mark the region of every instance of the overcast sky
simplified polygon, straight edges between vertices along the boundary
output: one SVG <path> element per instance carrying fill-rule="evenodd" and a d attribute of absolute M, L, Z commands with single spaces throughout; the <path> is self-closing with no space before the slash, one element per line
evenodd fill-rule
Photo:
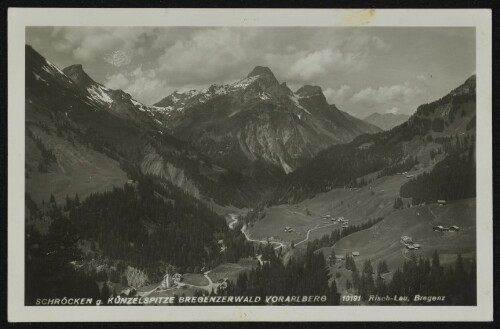
<path fill-rule="evenodd" d="M 83 65 L 85 71 L 97 81 L 113 89 L 123 89 L 143 103 L 152 104 L 174 91 L 205 88 L 213 83 L 229 83 L 243 78 L 257 65 L 268 66 L 280 82 L 286 82 L 293 91 L 305 84 L 321 86 L 329 102 L 358 117 L 364 117 L 374 112 L 414 113 L 418 105 L 438 99 L 460 84 L 475 72 L 475 28 L 439 28 L 365 27 L 357 28 L 275 27 L 251 28 L 145 27 L 31 27 L 26 30 L 26 41 L 49 60 L 61 68 L 78 63 Z"/>

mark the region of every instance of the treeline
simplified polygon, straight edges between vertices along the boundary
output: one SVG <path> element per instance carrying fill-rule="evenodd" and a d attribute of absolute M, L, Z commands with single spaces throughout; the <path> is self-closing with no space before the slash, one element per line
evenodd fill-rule
<path fill-rule="evenodd" d="M 83 239 L 97 241 L 101 250 L 110 258 L 127 260 L 139 268 L 143 268 L 160 259 L 182 268 L 197 266 L 201 267 L 208 266 L 218 258 L 219 250 L 216 239 L 216 234 L 227 230 L 224 219 L 212 212 L 201 203 L 189 197 L 179 190 L 165 183 L 160 183 L 152 176 L 142 176 L 138 182 L 137 187 L 126 185 L 122 188 L 115 188 L 109 192 L 93 194 L 86 199 L 78 206 L 71 204 L 66 205 L 69 211 L 69 217 L 77 226 Z"/>
<path fill-rule="evenodd" d="M 379 173 L 378 178 L 404 172 L 408 171 L 414 168 L 418 163 L 417 157 L 416 156 L 414 157 L 409 157 L 403 161 L 390 166 L 386 167 Z"/>
<path fill-rule="evenodd" d="M 127 264 L 145 272 L 148 278 L 148 283 L 159 281 L 165 273 L 165 264 L 174 265 L 180 273 L 188 272 L 200 272 L 203 268 L 207 269 L 212 268 L 222 262 L 236 262 L 241 258 L 255 254 L 254 245 L 247 241 L 239 229 L 229 230 L 224 219 L 210 210 L 202 203 L 173 186 L 148 175 L 137 175 L 137 181 L 132 184 L 127 184 L 122 188 L 115 188 L 111 191 L 93 194 L 80 203 L 77 195 L 73 198 L 67 196 L 65 204 L 58 207 L 52 197 L 45 206 L 44 215 L 50 218 L 66 217 L 77 226 L 80 239 L 91 242 L 92 250 L 97 245 L 100 253 L 112 263 L 116 260 L 122 260 Z M 32 213 L 40 213 L 35 203 L 27 195 L 27 204 Z"/>
<path fill-rule="evenodd" d="M 437 156 L 442 154 L 443 152 L 442 148 L 438 148 L 436 149 L 431 149 L 429 153 L 430 154 L 430 158 L 433 162 L 437 157 Z"/>
<path fill-rule="evenodd" d="M 400 189 L 400 196 L 406 198 L 412 198 L 412 204 L 420 204 L 424 202 L 435 202 L 440 199 L 449 200 L 454 200 L 467 198 L 476 196 L 476 165 L 474 144 L 472 144 L 466 152 L 457 151 L 447 156 L 441 161 L 434 166 L 433 170 L 429 173 L 424 173 L 402 185 Z"/>
<path fill-rule="evenodd" d="M 365 261 L 362 269 L 358 270 L 352 257 L 346 258 L 346 268 L 351 270 L 351 280 L 347 282 L 347 289 L 353 293 L 358 293 L 364 303 L 378 304 L 378 301 L 369 301 L 369 295 L 388 296 L 408 296 L 410 304 L 429 304 L 425 301 L 417 301 L 413 298 L 417 295 L 426 296 L 444 296 L 446 300 L 433 302 L 433 304 L 450 305 L 476 305 L 476 269 L 475 264 L 471 264 L 470 269 L 466 269 L 462 257 L 458 255 L 453 266 L 446 268 L 440 265 L 439 254 L 435 251 L 431 260 L 419 258 L 413 261 L 404 261 L 402 268 L 397 269 L 388 283 L 383 277 L 383 273 L 388 271 L 386 264 L 380 263 L 376 275 L 369 260 Z M 392 304 L 401 304 L 397 300 Z"/>
<path fill-rule="evenodd" d="M 325 235 L 319 239 L 311 240 L 307 245 L 306 250 L 312 252 L 321 248 L 326 247 L 330 247 L 341 239 L 349 235 L 359 231 L 367 229 L 371 227 L 382 220 L 383 220 L 383 217 L 376 218 L 370 219 L 362 224 L 350 225 L 346 228 L 340 229 L 334 229 L 329 235 Z"/>
<path fill-rule="evenodd" d="M 127 184 L 122 188 L 116 188 L 109 192 L 93 194 L 83 201 L 67 196 L 64 204 L 58 205 L 52 195 L 47 202 L 37 205 L 27 193 L 25 199 L 28 215 L 32 220 L 43 219 L 51 221 L 48 235 L 42 235 L 32 226 L 28 226 L 26 244 L 27 288 L 26 297 L 31 301 L 36 297 L 57 297 L 70 296 L 71 291 L 82 292 L 77 288 L 84 287 L 87 291 L 80 296 L 99 296 L 92 283 L 99 281 L 121 282 L 123 286 L 131 285 L 140 286 L 161 280 L 168 265 L 175 265 L 177 272 L 200 272 L 203 268 L 209 269 L 223 262 L 236 262 L 241 258 L 255 254 L 254 245 L 247 241 L 239 230 L 228 230 L 224 219 L 209 210 L 206 206 L 166 183 L 160 183 L 151 176 L 142 176 L 133 184 Z M 131 268 L 145 278 L 134 283 L 131 277 Z M 90 249 L 82 255 L 81 243 L 88 245 Z"/>
<path fill-rule="evenodd" d="M 82 260 L 82 255 L 77 246 L 78 230 L 67 218 L 57 217 L 52 221 L 47 234 L 42 236 L 38 231 L 27 227 L 25 239 L 25 305 L 34 305 L 37 298 L 60 298 L 64 297 L 85 298 L 91 298 L 95 300 L 100 297 L 99 290 L 94 278 L 90 277 L 75 269 L 71 262 Z M 39 213 L 39 209 L 32 209 L 33 213 Z M 48 206 L 55 207 L 55 203 Z"/>
<path fill-rule="evenodd" d="M 240 259 L 246 257 L 255 255 L 255 244 L 247 240 L 241 231 L 241 224 L 232 229 L 226 231 L 218 236 L 225 242 L 223 242 L 226 247 L 225 251 L 221 254 L 221 262 L 237 263 Z"/>
<path fill-rule="evenodd" d="M 268 245 L 263 253 L 267 255 L 268 261 L 261 266 L 260 265 L 248 272 L 244 272 L 239 275 L 235 283 L 229 282 L 227 289 L 216 293 L 230 295 L 261 296 L 264 301 L 265 296 L 307 296 L 311 295 L 328 297 L 326 302 L 306 303 L 289 303 L 295 305 L 338 305 L 340 302 L 340 298 L 335 281 L 329 282 L 330 276 L 323 255 L 311 252 L 307 252 L 304 256 L 292 259 L 285 265 L 275 253 L 272 246 Z M 284 305 L 288 303 L 279 303 L 275 305 Z"/>
<path fill-rule="evenodd" d="M 352 186 L 358 186 L 356 183 L 358 178 L 365 175 L 382 170 L 384 168 L 400 161 L 403 157 L 403 153 L 400 146 L 388 147 L 379 147 L 375 146 L 368 149 L 360 149 L 356 146 L 359 142 L 355 144 L 335 145 L 321 152 L 310 162 L 287 176 L 278 190 L 278 197 L 272 202 L 277 203 L 294 203 L 315 195 L 322 192 L 328 191 L 335 187 Z M 362 181 L 360 185 L 364 185 Z"/>

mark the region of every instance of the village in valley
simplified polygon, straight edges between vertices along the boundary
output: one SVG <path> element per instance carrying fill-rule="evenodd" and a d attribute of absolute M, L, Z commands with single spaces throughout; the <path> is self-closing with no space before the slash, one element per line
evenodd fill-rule
<path fill-rule="evenodd" d="M 390 280 L 394 271 L 408 261 L 413 261 L 422 257 L 431 257 L 436 248 L 446 246 L 450 256 L 459 253 L 468 261 L 474 260 L 475 222 L 470 217 L 474 210 L 474 204 L 466 200 L 451 203 L 441 199 L 429 204 L 414 205 L 408 200 L 403 201 L 407 205 L 402 209 L 394 209 L 394 200 L 399 194 L 399 186 L 415 175 L 431 168 L 413 168 L 412 173 L 405 172 L 377 179 L 363 187 L 333 189 L 297 204 L 274 206 L 265 209 L 263 217 L 256 221 L 247 221 L 246 213 L 232 210 L 226 213 L 227 226 L 232 230 L 240 230 L 246 240 L 258 249 L 270 245 L 285 263 L 305 252 L 306 248 L 336 231 L 341 238 L 332 245 L 317 245 L 315 252 L 323 254 L 328 265 L 332 280 L 336 280 L 340 295 L 349 296 L 353 294 L 351 279 L 351 263 L 360 265 L 368 260 L 374 264 L 383 264 L 383 270 L 372 274 L 385 281 Z M 116 295 L 127 297 L 133 296 L 146 297 L 194 296 L 198 294 L 224 293 L 230 281 L 234 284 L 240 275 L 268 263 L 261 251 L 236 263 L 224 263 L 211 269 L 201 268 L 195 273 L 180 273 L 173 267 L 169 265 L 162 281 L 139 287 L 111 284 L 110 290 Z M 218 239 L 219 253 L 223 255 L 228 248 L 223 239 Z M 443 264 L 454 259 L 442 253 Z M 134 181 L 128 185 L 135 186 Z"/>

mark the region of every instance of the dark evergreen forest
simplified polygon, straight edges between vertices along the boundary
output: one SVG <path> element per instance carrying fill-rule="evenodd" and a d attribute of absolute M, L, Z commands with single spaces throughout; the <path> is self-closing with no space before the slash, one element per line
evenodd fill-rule
<path fill-rule="evenodd" d="M 401 197 L 408 198 L 412 197 L 412 204 L 420 204 L 424 202 L 435 202 L 440 199 L 445 200 L 455 200 L 474 197 L 476 196 L 476 165 L 474 144 L 472 144 L 467 147 L 467 145 L 453 149 L 443 160 L 436 164 L 431 172 L 420 175 L 401 186 L 400 191 Z"/>
<path fill-rule="evenodd" d="M 419 258 L 412 261 L 405 261 L 402 267 L 395 270 L 391 280 L 385 281 L 383 274 L 389 272 L 386 264 L 380 263 L 376 274 L 369 259 L 365 261 L 361 270 L 357 268 L 355 261 L 350 255 L 346 257 L 346 269 L 351 270 L 351 279 L 348 283 L 348 289 L 352 293 L 356 293 L 360 295 L 363 302 L 370 304 L 380 304 L 380 302 L 368 300 L 370 295 L 387 296 L 408 296 L 410 301 L 406 302 L 395 301 L 391 304 L 428 304 L 429 301 L 415 299 L 415 295 L 426 296 L 445 296 L 445 301 L 433 301 L 432 305 L 476 305 L 476 268 L 474 263 L 466 270 L 462 256 L 458 254 L 454 265 L 444 268 L 440 263 L 438 252 L 435 251 L 431 260 L 424 258 Z"/>

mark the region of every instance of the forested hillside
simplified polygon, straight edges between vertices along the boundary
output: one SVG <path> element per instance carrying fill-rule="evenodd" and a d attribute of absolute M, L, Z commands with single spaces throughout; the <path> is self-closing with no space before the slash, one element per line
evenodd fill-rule
<path fill-rule="evenodd" d="M 215 233 L 221 233 L 227 230 L 224 219 L 214 214 L 202 204 L 164 184 L 155 182 L 154 177 L 146 176 L 140 178 L 136 188 L 126 185 L 122 188 L 116 188 L 112 191 L 90 196 L 78 206 L 69 206 L 69 218 L 77 225 L 83 239 L 96 240 L 104 253 L 111 258 L 126 259 L 142 268 L 154 261 L 161 259 L 168 263 L 179 266 L 190 266 L 208 264 L 210 259 L 214 259 L 213 254 L 219 253 Z"/>
<path fill-rule="evenodd" d="M 454 150 L 441 161 L 436 164 L 430 173 L 424 173 L 411 180 L 402 186 L 400 191 L 401 197 L 411 198 L 414 205 L 424 203 L 435 202 L 438 200 L 457 200 L 476 196 L 476 163 L 474 142 L 468 146 L 466 145 L 460 148 Z"/>
<path fill-rule="evenodd" d="M 178 271 L 199 273 L 202 268 L 211 268 L 222 262 L 235 262 L 254 253 L 254 248 L 239 231 L 230 231 L 223 218 L 213 212 L 202 203 L 168 183 L 159 181 L 152 176 L 141 176 L 133 183 L 128 183 L 122 188 L 115 188 L 111 191 L 93 194 L 81 202 L 77 196 L 71 197 L 67 196 L 64 205 L 58 205 L 53 197 L 41 205 L 37 205 L 27 193 L 27 218 L 32 225 L 27 226 L 27 265 L 30 269 L 29 276 L 38 276 L 38 282 L 43 282 L 47 296 L 63 297 L 60 293 L 79 280 L 87 282 L 93 287 L 99 276 L 115 281 L 124 275 L 127 265 L 137 269 L 144 278 L 134 284 L 143 285 L 159 281 L 165 273 L 167 265 L 175 266 Z M 120 270 L 115 270 L 117 279 L 113 279 L 113 274 L 96 273 L 96 267 L 107 266 L 119 264 Z M 47 234 L 42 236 L 36 226 L 45 221 L 50 223 Z M 43 264 L 58 263 L 59 272 L 55 273 Z M 226 253 L 221 251 L 221 242 L 231 250 Z M 32 300 L 34 291 L 28 289 L 26 297 Z M 72 290 L 80 292 L 77 285 Z M 84 296 L 91 292 L 93 288 L 85 292 Z M 89 270 L 84 270 L 90 265 Z"/>
<path fill-rule="evenodd" d="M 424 146 L 431 143 L 443 145 L 448 142 L 450 137 L 460 134 L 474 134 L 475 102 L 475 75 L 444 97 L 432 103 L 421 105 L 409 120 L 389 131 L 368 135 L 361 135 L 354 139 L 351 143 L 342 145 L 335 145 L 321 152 L 307 164 L 296 171 L 287 176 L 280 187 L 274 202 L 278 203 L 295 202 L 303 200 L 336 187 L 348 186 L 353 187 L 359 185 L 358 177 L 379 171 L 381 175 L 395 174 L 397 170 L 411 169 L 418 161 L 411 152 L 410 145 Z"/>

